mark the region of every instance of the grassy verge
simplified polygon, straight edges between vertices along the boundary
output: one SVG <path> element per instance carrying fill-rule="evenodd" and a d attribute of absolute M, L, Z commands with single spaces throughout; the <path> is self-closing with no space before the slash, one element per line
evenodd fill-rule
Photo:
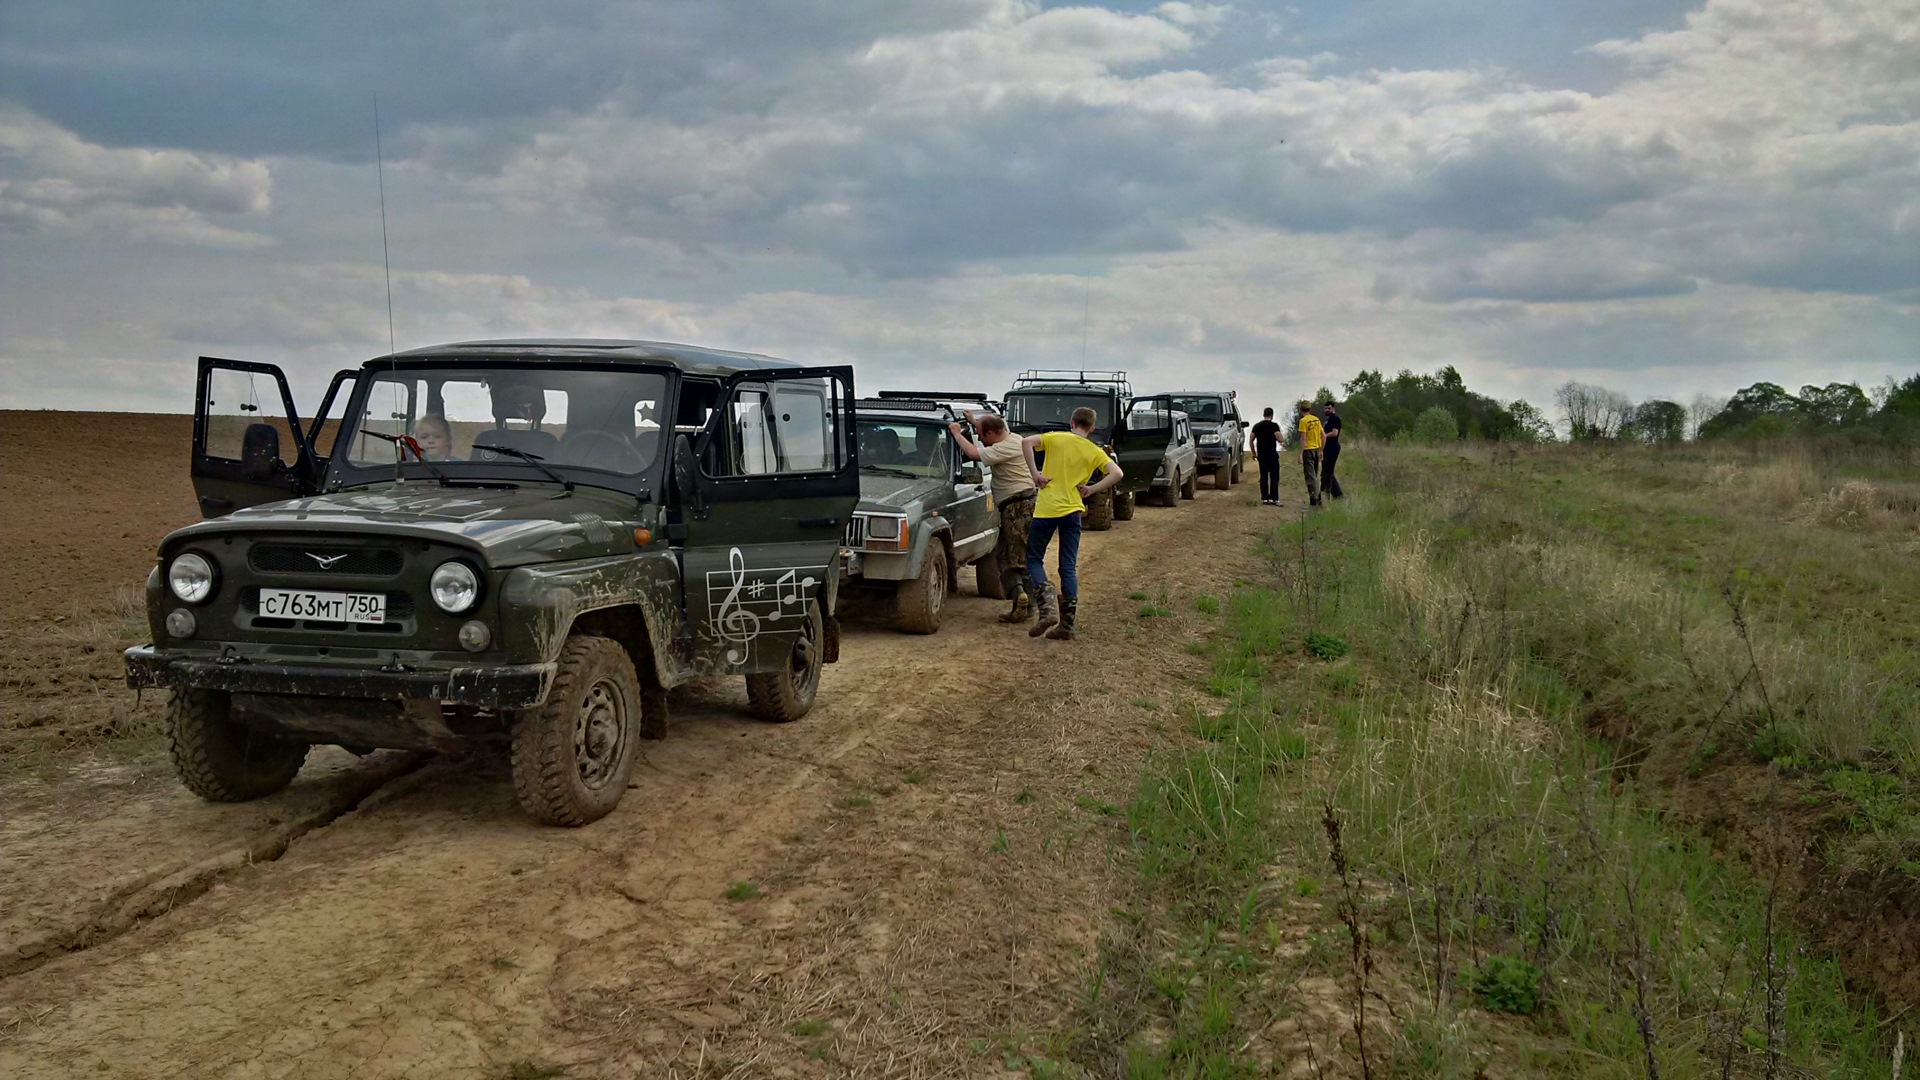
<path fill-rule="evenodd" d="M 1883 1022 L 1870 996 L 1849 993 L 1834 952 L 1799 934 L 1793 915 L 1863 874 L 1897 890 L 1915 857 L 1916 688 L 1898 635 L 1813 635 L 1831 604 L 1804 604 L 1797 579 L 1761 591 L 1733 573 L 1718 581 L 1644 554 L 1692 536 L 1694 559 L 1718 560 L 1734 547 L 1722 516 L 1748 513 L 1735 498 L 1688 506 L 1685 484 L 1670 485 L 1671 505 L 1628 470 L 1613 484 L 1582 460 L 1445 459 L 1382 449 L 1356 475 L 1355 496 L 1270 540 L 1274 581 L 1231 598 L 1214 642 L 1211 706 L 1190 710 L 1191 743 L 1152 762 L 1129 813 L 1142 898 L 1104 948 L 1073 1057 L 1091 1071 L 1144 1077 L 1258 1075 L 1306 1064 L 1311 1075 L 1888 1076 L 1898 1015 Z M 1719 860 L 1670 803 L 1685 788 L 1749 809 L 1744 864 Z M 1904 543 L 1895 507 L 1893 525 L 1824 545 L 1836 574 L 1881 543 Z M 1823 528 L 1781 516 L 1778 528 Z"/>

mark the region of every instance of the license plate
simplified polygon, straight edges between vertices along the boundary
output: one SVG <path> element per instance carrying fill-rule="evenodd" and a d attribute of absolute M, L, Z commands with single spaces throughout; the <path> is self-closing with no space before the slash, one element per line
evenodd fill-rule
<path fill-rule="evenodd" d="M 260 592 L 259 615 L 268 617 L 378 625 L 385 622 L 385 593 L 361 593 L 263 588 Z"/>

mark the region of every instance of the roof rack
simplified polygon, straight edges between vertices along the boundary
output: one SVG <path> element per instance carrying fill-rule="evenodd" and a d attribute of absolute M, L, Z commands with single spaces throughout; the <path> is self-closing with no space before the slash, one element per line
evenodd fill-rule
<path fill-rule="evenodd" d="M 1131 386 L 1125 371 L 1107 370 L 1039 369 L 1029 369 L 1016 377 L 1013 385 L 1015 389 L 1033 385 L 1070 383 L 1086 385 L 1119 388 L 1122 393 L 1131 396 Z"/>
<path fill-rule="evenodd" d="M 854 401 L 855 410 L 868 409 L 879 411 L 914 412 L 928 412 L 937 413 L 951 420 L 959 420 L 958 414 L 950 406 L 941 402 L 925 398 L 915 397 L 886 397 L 882 398 L 861 398 Z"/>

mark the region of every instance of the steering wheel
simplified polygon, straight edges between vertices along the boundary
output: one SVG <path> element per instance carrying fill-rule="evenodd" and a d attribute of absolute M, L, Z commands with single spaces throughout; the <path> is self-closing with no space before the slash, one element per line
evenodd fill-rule
<path fill-rule="evenodd" d="M 641 457 L 630 443 L 618 436 L 605 432 L 588 430 L 568 433 L 562 445 L 565 464 L 629 474 L 640 471 L 643 465 Z"/>

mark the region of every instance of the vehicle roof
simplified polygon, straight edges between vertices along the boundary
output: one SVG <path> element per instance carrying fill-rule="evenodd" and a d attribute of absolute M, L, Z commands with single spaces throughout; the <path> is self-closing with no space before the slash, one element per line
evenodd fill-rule
<path fill-rule="evenodd" d="M 627 364 L 666 364 L 694 374 L 725 376 L 742 371 L 795 368 L 803 365 L 771 356 L 672 343 L 639 340 L 603 339 L 528 338 L 456 342 L 402 351 L 366 361 L 367 368 L 398 361 L 481 359 L 537 362 Z"/>
<path fill-rule="evenodd" d="M 1074 393 L 1098 396 L 1126 396 L 1117 384 L 1096 383 L 1058 382 L 1020 384 L 1009 389 L 1008 396 L 1023 395 L 1037 393 Z"/>
<path fill-rule="evenodd" d="M 1149 397 L 1158 396 L 1187 397 L 1218 397 L 1224 399 L 1230 399 L 1229 391 L 1217 390 L 1171 390 L 1169 391 L 1159 391 L 1145 396 Z"/>
<path fill-rule="evenodd" d="M 863 400 L 856 403 L 856 420 L 878 419 L 893 420 L 907 420 L 940 424 L 942 426 L 956 418 L 950 409 L 943 406 L 935 408 L 916 408 L 912 402 L 890 402 L 883 406 Z"/>

